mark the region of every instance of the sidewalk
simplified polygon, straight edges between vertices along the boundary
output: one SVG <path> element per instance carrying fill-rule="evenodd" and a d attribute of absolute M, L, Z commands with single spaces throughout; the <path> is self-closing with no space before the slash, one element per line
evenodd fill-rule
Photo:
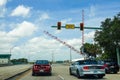
<path fill-rule="evenodd" d="M 18 65 L 10 66 L 0 67 L 0 80 L 3 80 L 10 77 L 15 75 L 28 69 L 31 68 L 32 65 L 28 64 L 23 64 L 25 65 Z"/>

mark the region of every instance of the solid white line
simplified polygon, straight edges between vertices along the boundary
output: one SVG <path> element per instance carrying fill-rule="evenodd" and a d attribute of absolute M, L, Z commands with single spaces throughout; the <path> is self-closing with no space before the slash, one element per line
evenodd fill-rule
<path fill-rule="evenodd" d="M 60 75 L 57 76 L 63 80 L 66 80 Z"/>

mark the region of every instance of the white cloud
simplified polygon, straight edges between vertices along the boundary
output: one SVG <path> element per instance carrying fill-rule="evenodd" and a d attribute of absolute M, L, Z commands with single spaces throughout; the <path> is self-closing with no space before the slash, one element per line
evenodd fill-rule
<path fill-rule="evenodd" d="M 31 39 L 23 45 L 19 46 L 20 47 L 16 49 L 15 47 L 14 50 L 11 52 L 14 54 L 12 58 L 15 57 L 15 58 L 19 57 L 21 57 L 16 55 L 21 53 L 21 56 L 23 56 L 27 58 L 28 58 L 28 54 L 30 56 L 31 60 L 36 59 L 46 59 L 51 60 L 51 54 L 54 53 L 56 61 L 57 60 L 63 60 L 67 59 L 65 60 L 69 59 L 69 51 L 70 49 L 64 45 L 61 46 L 61 45 L 62 44 L 57 41 L 53 39 L 49 39 L 45 37 L 41 36 L 37 37 L 35 37 Z M 80 40 L 78 39 L 73 39 L 71 40 L 67 40 L 68 45 L 69 44 L 79 51 L 80 45 L 79 46 Z M 74 51 L 72 51 L 72 54 L 74 54 L 73 57 L 74 58 L 82 56 L 80 55 Z"/>
<path fill-rule="evenodd" d="M 65 19 L 61 20 L 62 24 L 63 25 L 68 23 L 73 19 L 69 18 L 67 19 Z"/>
<path fill-rule="evenodd" d="M 80 48 L 81 44 L 81 39 L 79 39 L 75 38 L 77 39 L 72 39 L 67 41 L 70 45 L 77 46 L 79 46 Z"/>
<path fill-rule="evenodd" d="M 91 5 L 93 6 L 90 6 L 90 10 L 89 17 L 94 17 L 95 16 L 95 12 L 96 10 L 95 6 Z"/>
<path fill-rule="evenodd" d="M 85 40 L 84 38 L 85 42 L 91 42 L 92 41 L 93 43 L 94 39 L 93 41 L 94 37 L 95 31 L 90 31 L 92 32 L 89 32 L 85 34 L 84 35 Z"/>
<path fill-rule="evenodd" d="M 5 11 L 6 13 L 6 8 L 4 7 L 0 7 L 0 17 L 4 17 Z"/>
<path fill-rule="evenodd" d="M 7 0 L 0 0 L 0 17 L 4 17 L 4 15 L 6 11 L 6 7 L 5 6 L 7 2 Z"/>
<path fill-rule="evenodd" d="M 2 31 L 0 31 L 0 46 L 1 44 L 0 49 L 0 54 L 3 53 L 1 54 L 6 54 L 4 53 L 9 54 L 10 52 L 10 48 L 16 45 L 16 42 L 18 42 L 18 40 L 23 38 L 24 37 L 32 35 L 34 32 L 35 31 L 37 30 L 37 27 L 33 24 L 29 22 L 25 21 L 24 21 L 21 23 L 16 25 L 16 27 L 12 30 L 8 32 Z M 16 46 L 20 49 L 15 49 L 16 51 L 14 52 L 18 53 L 24 53 L 22 52 L 21 52 L 23 48 L 22 48 L 18 45 Z M 23 56 L 23 54 L 20 55 Z M 13 52 L 15 51 L 11 51 Z"/>
<path fill-rule="evenodd" d="M 37 47 L 43 49 L 47 49 L 45 48 L 50 49 L 54 49 L 59 46 L 56 45 L 60 44 L 58 42 L 52 39 L 53 40 L 42 37 L 36 37 L 34 38 L 28 41 L 30 42 L 28 44 L 34 45 L 35 43 Z M 53 45 L 52 46 L 52 47 L 49 46 Z"/>
<path fill-rule="evenodd" d="M 11 31 L 8 33 L 8 35 L 13 36 L 20 37 L 29 36 L 33 34 L 35 30 L 36 32 L 37 28 L 34 24 L 33 24 L 29 22 L 25 21 L 21 22 L 23 23 L 18 24 L 16 28 L 15 28 Z"/>
<path fill-rule="evenodd" d="M 103 22 L 105 18 L 103 17 L 97 17 L 95 18 L 91 18 L 86 20 L 85 22 L 85 26 L 88 27 L 100 27 L 102 20 Z"/>
<path fill-rule="evenodd" d="M 8 44 L 13 42 L 17 40 L 15 37 L 8 36 L 8 33 L 4 32 L 5 31 L 0 31 L 0 38 L 1 36 L 0 40 L 0 44 L 8 43 Z"/>
<path fill-rule="evenodd" d="M 8 53 L 6 54 L 10 53 L 10 48 L 12 47 L 12 43 L 14 43 L 17 39 L 17 38 L 6 35 L 9 33 L 2 31 L 0 31 L 0 53 L 5 54 L 3 53 Z"/>
<path fill-rule="evenodd" d="M 0 0 L 0 6 L 4 6 L 7 2 L 7 0 Z"/>
<path fill-rule="evenodd" d="M 47 13 L 43 13 L 40 17 L 39 21 L 40 19 L 40 21 L 45 20 L 50 18 L 48 14 Z"/>
<path fill-rule="evenodd" d="M 31 8 L 30 7 L 26 7 L 22 5 L 20 5 L 14 9 L 11 14 L 11 16 L 20 16 L 24 17 L 28 16 L 29 12 L 30 14 L 30 10 Z"/>

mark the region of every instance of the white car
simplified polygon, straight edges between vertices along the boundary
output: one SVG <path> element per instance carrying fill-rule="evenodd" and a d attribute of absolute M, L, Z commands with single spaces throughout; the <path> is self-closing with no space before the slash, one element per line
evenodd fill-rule
<path fill-rule="evenodd" d="M 105 75 L 105 69 L 104 65 L 98 64 L 99 63 L 95 60 L 91 60 L 89 59 L 87 60 L 79 60 L 74 62 L 70 65 L 69 70 L 70 75 L 74 75 L 73 74 L 77 76 L 79 78 L 85 76 L 97 76 L 99 78 L 103 78 Z"/>

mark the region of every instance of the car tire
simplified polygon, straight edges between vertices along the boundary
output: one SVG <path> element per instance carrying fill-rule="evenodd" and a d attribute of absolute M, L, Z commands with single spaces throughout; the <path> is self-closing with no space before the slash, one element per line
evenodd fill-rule
<path fill-rule="evenodd" d="M 77 73 L 77 77 L 78 79 L 81 78 L 80 73 L 79 75 L 79 70 L 77 70 L 76 73 Z"/>
<path fill-rule="evenodd" d="M 71 67 L 69 70 L 69 74 L 72 75 Z"/>
<path fill-rule="evenodd" d="M 50 71 L 49 76 L 52 76 L 52 73 Z"/>
<path fill-rule="evenodd" d="M 98 79 L 99 77 L 100 79 L 104 77 L 100 75 L 98 75 Z"/>
<path fill-rule="evenodd" d="M 35 76 L 35 73 L 32 73 L 32 76 Z"/>
<path fill-rule="evenodd" d="M 117 71 L 112 72 L 115 74 L 117 74 Z"/>
<path fill-rule="evenodd" d="M 105 73 L 108 74 L 109 73 L 108 70 L 105 69 Z"/>

